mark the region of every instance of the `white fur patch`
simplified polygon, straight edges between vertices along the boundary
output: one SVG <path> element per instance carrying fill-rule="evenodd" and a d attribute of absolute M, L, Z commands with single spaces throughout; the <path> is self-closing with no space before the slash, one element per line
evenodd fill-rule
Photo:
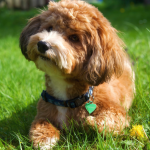
<path fill-rule="evenodd" d="M 63 44 L 64 42 L 62 35 L 55 31 L 48 32 L 45 30 L 42 32 L 37 34 L 38 38 L 39 36 L 39 40 L 47 42 L 53 47 L 49 50 L 47 50 L 45 55 L 49 58 L 55 61 L 56 65 L 52 62 L 49 60 L 43 60 L 39 56 L 35 62 L 35 63 L 37 67 L 38 68 L 43 71 L 50 76 L 50 81 L 48 84 L 48 86 L 52 88 L 53 94 L 54 97 L 60 100 L 68 100 L 67 94 L 66 94 L 68 87 L 69 89 L 72 85 L 69 83 L 65 81 L 64 77 L 63 77 L 60 69 L 63 67 L 64 68 L 68 68 L 68 63 L 69 59 L 67 55 L 68 51 Z M 57 118 L 58 124 L 59 122 L 59 127 L 62 128 L 64 123 L 65 125 L 66 123 L 66 115 L 68 108 L 64 107 L 57 106 L 58 113 Z M 58 67 L 59 65 L 59 69 Z"/>
<path fill-rule="evenodd" d="M 51 82 L 48 83 L 48 84 L 53 90 L 54 96 L 59 99 L 62 100 L 68 100 L 68 98 L 66 94 L 67 88 L 71 87 L 72 85 L 66 82 L 66 80 L 65 82 L 63 78 L 60 78 L 55 76 L 51 76 Z M 58 113 L 57 120 L 59 122 L 60 126 L 61 129 L 63 127 L 63 123 L 65 126 L 66 122 L 66 117 L 67 117 L 66 115 L 68 108 L 59 106 L 57 106 Z"/>
<path fill-rule="evenodd" d="M 66 126 L 66 119 L 67 115 L 66 117 L 67 109 L 68 108 L 64 107 L 57 106 L 58 113 L 57 120 L 59 122 L 59 126 L 62 130 L 63 126 Z"/>
<path fill-rule="evenodd" d="M 40 150 L 49 150 L 53 148 L 56 144 L 58 140 L 58 138 L 54 137 L 52 138 L 48 137 L 47 137 L 45 142 L 44 140 L 44 142 L 39 144 Z"/>
<path fill-rule="evenodd" d="M 47 32 L 45 29 L 43 32 L 37 34 L 37 37 L 38 35 L 40 41 L 43 41 L 49 43 L 52 47 L 52 49 L 48 50 L 47 50 L 45 55 L 49 58 L 55 60 L 56 64 L 57 65 L 61 68 L 66 68 L 67 70 L 69 66 L 68 64 L 68 60 L 67 56 L 69 52 L 69 50 L 64 45 L 65 41 L 62 36 L 61 34 L 60 34 L 56 31 Z"/>

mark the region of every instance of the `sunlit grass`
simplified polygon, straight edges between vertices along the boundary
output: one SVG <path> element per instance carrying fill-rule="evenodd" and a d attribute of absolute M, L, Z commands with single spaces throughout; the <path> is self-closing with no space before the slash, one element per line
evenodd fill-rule
<path fill-rule="evenodd" d="M 31 123 L 36 113 L 36 105 L 41 92 L 44 88 L 44 74 L 36 69 L 34 64 L 25 60 L 19 48 L 19 36 L 22 29 L 25 25 L 28 19 L 34 16 L 38 12 L 37 10 L 23 11 L 15 11 L 3 9 L 0 9 L 0 149 L 32 149 L 32 143 L 29 142 L 28 133 Z M 65 134 L 62 134 L 61 140 L 54 149 L 119 149 L 150 149 L 150 142 L 148 141 L 150 138 L 150 17 L 149 19 L 150 9 L 140 6 L 132 8 L 125 8 L 124 12 L 122 12 L 118 9 L 109 11 L 109 10 L 102 9 L 103 14 L 108 18 L 114 27 L 121 31 L 119 35 L 125 42 L 130 56 L 134 64 L 134 68 L 136 76 L 136 94 L 135 99 L 129 113 L 131 117 L 131 125 L 139 124 L 143 126 L 149 139 L 147 140 L 139 140 L 130 136 L 129 131 L 132 126 L 129 128 L 124 130 L 125 134 L 114 137 L 109 133 L 105 138 L 102 132 L 100 135 L 97 131 L 88 133 L 83 130 L 78 131 L 73 128 Z"/>

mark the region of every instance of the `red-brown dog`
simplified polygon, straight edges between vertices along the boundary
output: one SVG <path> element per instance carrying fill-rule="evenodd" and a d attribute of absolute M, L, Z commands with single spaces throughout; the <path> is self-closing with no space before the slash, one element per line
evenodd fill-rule
<path fill-rule="evenodd" d="M 82 1 L 70 0 L 63 0 L 59 2 L 50 2 L 48 6 L 48 10 L 29 20 L 29 22 L 21 34 L 20 41 L 20 45 L 22 52 L 26 58 L 32 61 L 36 64 L 37 68 L 45 72 L 46 84 L 46 91 L 42 91 L 42 96 L 39 101 L 37 111 L 37 115 L 31 126 L 30 132 L 30 136 L 35 148 L 39 145 L 41 149 L 51 149 L 59 139 L 60 135 L 60 130 L 63 129 L 63 125 L 65 125 L 69 128 L 71 118 L 79 124 L 95 126 L 96 124 L 100 133 L 106 126 L 105 133 L 108 132 L 120 133 L 124 127 L 129 126 L 129 118 L 126 112 L 131 106 L 134 94 L 134 74 L 128 59 L 122 47 L 123 43 L 116 34 L 116 29 L 114 29 L 106 18 L 93 6 Z"/>

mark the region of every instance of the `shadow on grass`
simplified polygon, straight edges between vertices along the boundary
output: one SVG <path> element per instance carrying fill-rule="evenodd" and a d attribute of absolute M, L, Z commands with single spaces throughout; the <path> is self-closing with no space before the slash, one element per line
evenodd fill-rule
<path fill-rule="evenodd" d="M 24 108 L 21 110 L 15 113 L 12 113 L 11 117 L 5 119 L 1 121 L 0 122 L 0 138 L 5 141 L 12 141 L 14 138 L 14 133 L 20 134 L 24 136 L 28 136 L 30 126 L 36 114 L 36 109 L 37 101 L 34 101 L 34 102 L 25 108 Z"/>
<path fill-rule="evenodd" d="M 20 143 L 22 143 L 21 145 L 24 149 L 28 148 L 32 149 L 33 147 L 32 143 L 30 143 L 29 138 L 29 132 L 30 126 L 36 114 L 36 111 L 37 101 L 34 101 L 34 102 L 21 110 L 17 112 L 12 114 L 12 116 L 1 121 L 0 122 L 0 142 L 2 138 L 2 140 L 4 145 L 8 148 L 13 149 L 14 147 L 18 149 L 20 149 Z M 73 125 L 72 124 L 70 129 L 67 129 L 63 132 L 61 132 L 61 136 L 57 146 L 56 144 L 55 149 L 64 148 L 67 146 L 72 147 L 72 149 L 80 145 L 80 147 L 85 147 L 88 145 L 90 146 L 88 147 L 94 147 L 97 140 L 95 137 L 97 137 L 97 132 L 91 128 L 89 127 L 88 131 L 88 135 L 86 132 L 83 127 L 78 126 L 78 128 Z M 73 141 L 77 141 L 78 145 L 77 143 Z M 84 142 L 84 146 L 83 145 Z"/>

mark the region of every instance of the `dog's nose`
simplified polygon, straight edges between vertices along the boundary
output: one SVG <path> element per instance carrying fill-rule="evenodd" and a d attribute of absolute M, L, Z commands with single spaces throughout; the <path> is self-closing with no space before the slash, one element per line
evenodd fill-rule
<path fill-rule="evenodd" d="M 42 53 L 45 53 L 49 48 L 50 50 L 51 46 L 49 43 L 43 41 L 39 41 L 37 44 L 38 48 L 38 51 Z"/>

